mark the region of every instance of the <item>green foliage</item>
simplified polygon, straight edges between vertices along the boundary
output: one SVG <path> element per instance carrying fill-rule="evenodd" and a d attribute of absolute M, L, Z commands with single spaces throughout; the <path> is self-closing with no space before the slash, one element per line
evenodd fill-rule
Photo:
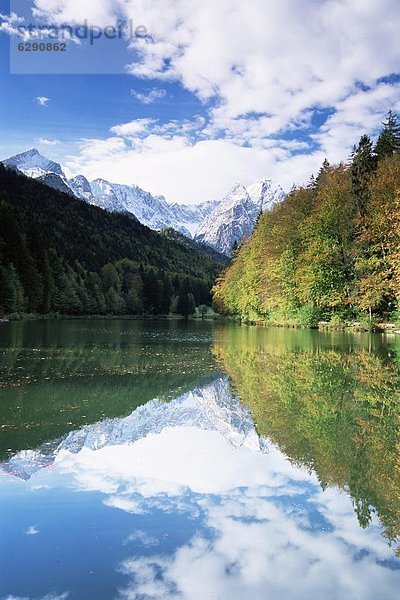
<path fill-rule="evenodd" d="M 315 328 L 318 326 L 318 322 L 322 320 L 323 314 L 320 308 L 315 306 L 305 305 L 298 309 L 297 314 L 297 321 L 300 326 L 307 328 Z"/>
<path fill-rule="evenodd" d="M 24 310 L 24 297 L 22 285 L 16 270 L 14 266 L 11 263 L 8 267 L 0 266 L 0 313 L 11 313 L 15 312 L 18 313 Z"/>
<path fill-rule="evenodd" d="M 182 315 L 186 318 L 190 315 L 194 314 L 195 310 L 195 301 L 194 296 L 191 290 L 190 284 L 188 278 L 185 278 L 181 284 L 180 289 L 177 300 L 176 309 L 178 313 Z"/>
<path fill-rule="evenodd" d="M 372 174 L 376 166 L 376 159 L 373 153 L 372 142 L 368 135 L 363 135 L 361 138 L 359 143 L 354 152 L 351 167 L 351 174 L 352 190 L 356 203 L 358 209 L 361 215 L 365 215 L 366 206 L 370 199 L 370 188 L 369 186 Z"/>
<path fill-rule="evenodd" d="M 207 319 L 214 319 L 218 317 L 218 314 L 210 307 L 204 304 L 201 305 L 196 307 L 195 314 L 196 318 Z"/>
<path fill-rule="evenodd" d="M 187 280 L 189 288 L 183 315 L 193 314 L 195 305 L 211 303 L 211 286 L 224 261 L 215 251 L 198 250 L 194 242 L 185 242 L 179 234 L 161 235 L 143 226 L 136 220 L 120 214 L 110 213 L 64 194 L 0 165 L 0 314 L 28 312 L 45 314 L 54 313 L 73 315 L 96 314 L 140 314 L 165 315 L 169 313 L 174 296 L 179 296 L 182 282 Z"/>
<path fill-rule="evenodd" d="M 378 160 L 372 149 L 372 143 L 368 136 L 363 136 L 353 154 L 351 165 L 332 166 L 325 160 L 316 178 L 303 188 L 294 188 L 284 201 L 261 216 L 251 238 L 238 250 L 229 266 L 219 278 L 213 290 L 215 307 L 221 314 L 234 315 L 245 321 L 258 321 L 315 327 L 320 319 L 330 321 L 333 315 L 342 314 L 347 319 L 360 319 L 360 310 L 372 323 L 375 317 L 387 318 L 400 300 L 400 154 L 395 152 Z"/>

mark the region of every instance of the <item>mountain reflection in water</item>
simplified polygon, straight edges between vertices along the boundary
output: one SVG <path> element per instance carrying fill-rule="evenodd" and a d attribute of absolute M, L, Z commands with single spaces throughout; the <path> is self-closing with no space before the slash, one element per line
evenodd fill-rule
<path fill-rule="evenodd" d="M 205 346 L 195 351 L 199 363 L 209 365 L 209 344 L 219 368 L 201 384 L 196 375 L 183 393 L 154 398 L 117 417 L 112 416 L 93 423 L 85 423 L 43 443 L 41 433 L 37 446 L 15 451 L 1 464 L 0 487 L 2 501 L 0 556 L 1 565 L 0 598 L 39 600 L 182 599 L 262 600 L 272 598 L 295 600 L 318 598 L 356 600 L 397 600 L 400 586 L 400 562 L 395 553 L 398 530 L 398 367 L 395 351 L 384 345 L 375 348 L 333 337 L 305 336 L 300 332 L 271 333 L 236 327 L 215 327 Z M 172 348 L 166 343 L 164 360 Z"/>

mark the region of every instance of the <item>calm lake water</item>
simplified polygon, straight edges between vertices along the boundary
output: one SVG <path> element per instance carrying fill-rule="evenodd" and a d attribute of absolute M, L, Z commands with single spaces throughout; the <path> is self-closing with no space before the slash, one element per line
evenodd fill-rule
<path fill-rule="evenodd" d="M 400 336 L 360 335 L 244 327 L 195 322 L 145 322 L 125 320 L 72 320 L 0 323 L 0 599 L 15 600 L 287 600 L 398 600 L 400 593 Z"/>

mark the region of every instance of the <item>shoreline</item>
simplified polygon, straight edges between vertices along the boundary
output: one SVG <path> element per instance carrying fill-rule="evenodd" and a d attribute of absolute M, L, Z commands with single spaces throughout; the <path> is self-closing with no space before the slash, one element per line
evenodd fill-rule
<path fill-rule="evenodd" d="M 31 314 L 9 315 L 4 315 L 0 320 L 0 324 L 12 322 L 41 320 L 42 321 L 73 320 L 118 320 L 171 321 L 207 321 L 256 327 L 313 330 L 323 332 L 381 333 L 393 335 L 400 335 L 400 324 L 387 321 L 383 321 L 375 322 L 371 328 L 365 326 L 360 322 L 356 321 L 352 323 L 332 324 L 328 322 L 322 321 L 315 326 L 309 327 L 294 323 L 272 322 L 265 320 L 245 320 L 238 317 L 218 314 L 201 316 L 199 315 L 191 315 L 186 318 L 184 316 L 176 314 L 168 315 L 103 315 L 98 314 L 86 315 L 39 314 Z"/>
<path fill-rule="evenodd" d="M 219 316 L 214 317 L 210 316 L 203 316 L 191 315 L 187 317 L 178 314 L 168 315 L 131 315 L 127 314 L 123 315 L 103 315 L 99 314 L 83 315 L 46 314 L 38 314 L 28 313 L 30 314 L 10 315 L 6 315 L 0 319 L 0 324 L 5 323 L 23 321 L 32 321 L 36 320 L 45 321 L 70 320 L 117 320 L 121 319 L 128 320 L 166 321 L 183 321 L 187 320 L 194 321 L 211 321 L 222 320 Z"/>
<path fill-rule="evenodd" d="M 339 332 L 343 331 L 354 332 L 369 332 L 373 333 L 400 334 L 400 324 L 389 321 L 378 321 L 372 322 L 370 327 L 358 321 L 339 323 L 340 324 L 323 321 L 319 322 L 316 326 L 305 326 L 297 323 L 268 321 L 263 319 L 255 320 L 242 319 L 234 316 L 221 316 L 220 321 L 235 323 L 239 325 L 243 325 L 270 328 L 300 329 L 305 330 L 313 330 L 323 332 Z"/>

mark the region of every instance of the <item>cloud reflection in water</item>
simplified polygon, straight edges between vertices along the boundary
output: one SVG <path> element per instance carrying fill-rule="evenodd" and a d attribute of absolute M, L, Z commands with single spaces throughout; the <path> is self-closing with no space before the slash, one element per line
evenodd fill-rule
<path fill-rule="evenodd" d="M 69 448 L 65 440 L 56 451 L 51 471 L 46 465 L 32 476 L 32 485 L 61 485 L 80 493 L 96 492 L 105 506 L 128 514 L 142 523 L 120 540 L 126 551 L 117 568 L 127 581 L 116 593 L 116 598 L 126 600 L 153 600 L 161 598 L 192 600 L 215 598 L 230 600 L 277 598 L 291 600 L 318 598 L 356 600 L 395 600 L 400 584 L 399 564 L 382 537 L 377 519 L 366 531 L 360 528 L 350 499 L 346 493 L 335 488 L 322 490 L 315 475 L 292 465 L 277 448 L 258 439 L 247 410 L 232 398 L 226 378 L 219 378 L 212 384 L 167 404 L 147 404 L 125 419 L 104 425 L 90 427 L 68 437 L 70 444 L 80 438 L 80 445 Z M 160 513 L 174 516 L 176 529 L 166 531 Z M 179 532 L 187 521 L 193 522 L 193 529 L 184 540 Z"/>

